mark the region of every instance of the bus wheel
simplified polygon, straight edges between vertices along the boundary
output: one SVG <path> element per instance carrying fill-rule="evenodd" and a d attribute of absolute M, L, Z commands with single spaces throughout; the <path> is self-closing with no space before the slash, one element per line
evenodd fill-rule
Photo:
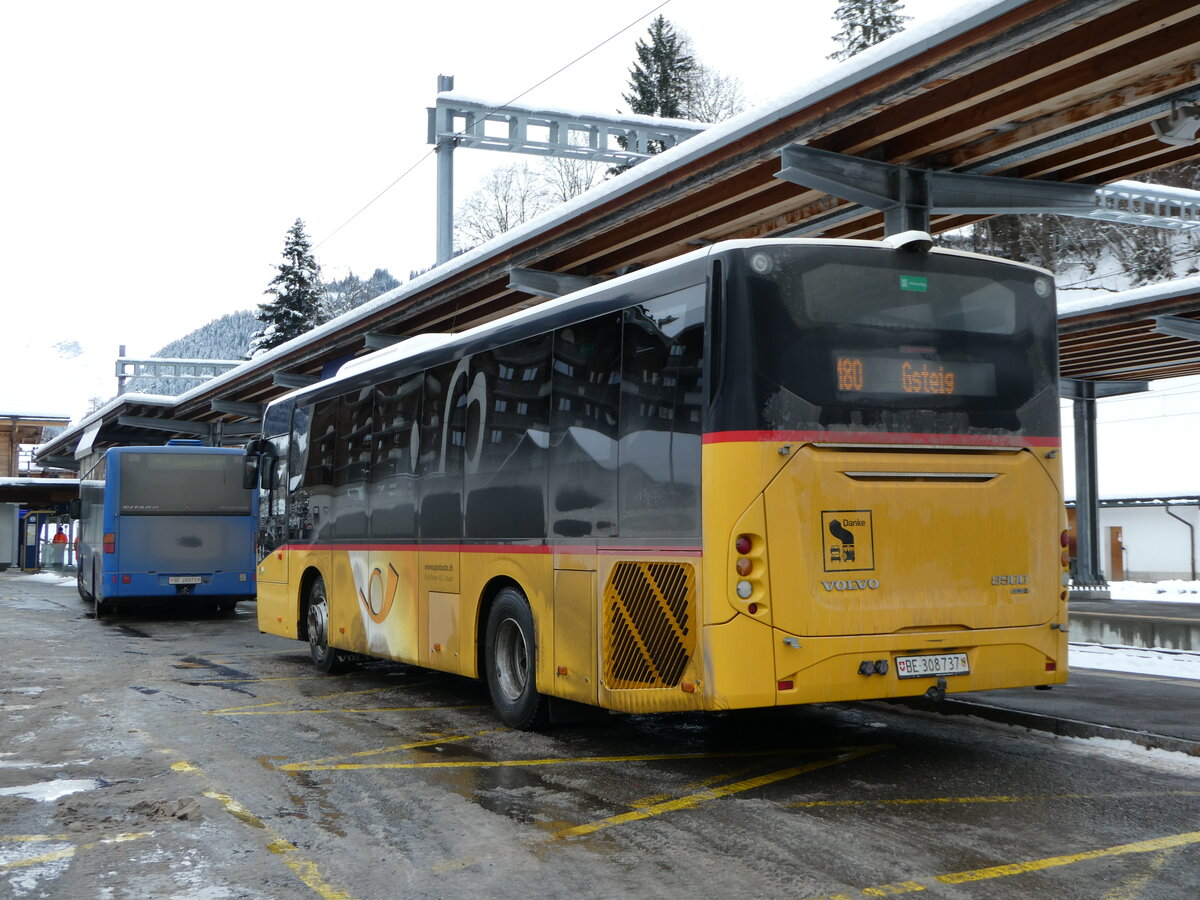
<path fill-rule="evenodd" d="M 222 614 L 230 614 L 235 613 L 237 602 L 236 600 L 225 600 L 217 602 L 216 607 L 217 611 Z"/>
<path fill-rule="evenodd" d="M 82 601 L 89 602 L 95 598 L 85 589 L 84 584 L 82 571 L 81 569 L 77 571 L 77 589 Z"/>
<path fill-rule="evenodd" d="M 329 646 L 329 612 L 327 594 L 323 578 L 317 577 L 309 589 L 307 612 L 307 630 L 311 656 L 316 667 L 322 672 L 333 673 L 343 671 L 347 666 L 342 654 Z"/>
<path fill-rule="evenodd" d="M 536 664 L 537 652 L 532 614 L 526 598 L 516 588 L 505 588 L 497 595 L 489 613 L 485 641 L 485 659 L 487 682 L 494 706 L 500 719 L 510 727 L 520 730 L 529 730 L 544 724 L 547 719 L 548 708 L 544 698 L 536 689 Z"/>

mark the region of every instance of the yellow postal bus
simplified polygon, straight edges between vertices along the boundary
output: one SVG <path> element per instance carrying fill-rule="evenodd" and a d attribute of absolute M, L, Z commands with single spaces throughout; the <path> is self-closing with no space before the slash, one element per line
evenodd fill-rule
<path fill-rule="evenodd" d="M 736 709 L 1051 684 L 1066 680 L 1067 566 L 1061 484 L 1055 299 L 1051 277 L 1043 270 L 970 254 L 930 249 L 928 238 L 907 243 L 780 239 L 724 242 L 457 334 L 420 335 L 346 364 L 336 376 L 273 401 L 265 413 L 263 436 L 247 446 L 247 476 L 261 485 L 257 606 L 261 630 L 307 641 L 316 665 L 327 672 L 360 654 L 486 679 L 500 719 L 516 728 L 534 728 L 563 700 L 624 712 Z"/>

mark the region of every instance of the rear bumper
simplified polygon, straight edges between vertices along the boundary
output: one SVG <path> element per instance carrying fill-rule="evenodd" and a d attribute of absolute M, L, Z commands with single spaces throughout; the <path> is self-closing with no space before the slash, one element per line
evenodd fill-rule
<path fill-rule="evenodd" d="M 257 590 L 253 570 L 244 572 L 188 573 L 185 577 L 199 577 L 199 583 L 172 583 L 170 579 L 182 577 L 166 573 L 110 573 L 106 576 L 103 592 L 105 600 L 148 598 L 188 597 L 231 598 L 252 599 Z"/>
<path fill-rule="evenodd" d="M 713 666 L 712 672 L 738 674 L 713 678 L 707 689 L 710 708 L 729 709 L 923 696 L 932 687 L 942 687 L 947 694 L 1062 683 L 1067 682 L 1067 634 L 1046 624 L 1005 628 L 808 638 L 795 636 L 764 626 L 750 628 L 745 617 L 736 617 L 730 622 L 705 628 L 706 649 L 713 659 L 726 661 Z M 938 655 L 965 652 L 969 662 L 969 673 L 900 678 L 895 660 L 899 656 Z M 867 661 L 873 674 L 859 674 Z"/>

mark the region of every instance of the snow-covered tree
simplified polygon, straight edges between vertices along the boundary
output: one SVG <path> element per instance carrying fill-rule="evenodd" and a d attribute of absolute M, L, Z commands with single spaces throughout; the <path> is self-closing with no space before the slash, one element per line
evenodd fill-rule
<path fill-rule="evenodd" d="M 630 93 L 622 95 L 632 113 L 667 118 L 684 118 L 695 61 L 690 53 L 686 37 L 679 35 L 665 17 L 658 15 L 649 26 L 649 41 L 640 38 L 636 45 L 637 60 L 629 72 Z"/>
<path fill-rule="evenodd" d="M 903 30 L 904 24 L 911 17 L 900 15 L 903 7 L 899 0 L 840 0 L 834 14 L 834 19 L 841 24 L 841 29 L 835 38 L 842 48 L 829 55 L 830 59 L 845 60 Z"/>
<path fill-rule="evenodd" d="M 322 320 L 329 320 L 357 307 L 378 296 L 399 286 L 400 282 L 386 269 L 377 268 L 370 279 L 362 280 L 351 271 L 342 279 L 325 283 L 322 304 Z"/>
<path fill-rule="evenodd" d="M 263 324 L 252 340 L 249 355 L 252 357 L 282 344 L 310 330 L 321 321 L 321 303 L 323 291 L 320 279 L 320 270 L 312 254 L 310 240 L 305 233 L 303 220 L 297 219 L 287 234 L 282 255 L 284 261 L 277 266 L 278 272 L 266 291 L 274 299 L 259 305 L 257 318 Z"/>

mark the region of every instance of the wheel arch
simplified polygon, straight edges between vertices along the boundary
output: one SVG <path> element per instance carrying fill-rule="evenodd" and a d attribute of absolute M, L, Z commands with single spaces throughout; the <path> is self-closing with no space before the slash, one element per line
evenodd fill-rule
<path fill-rule="evenodd" d="M 307 623 L 307 613 L 310 589 L 313 583 L 319 578 L 324 578 L 323 573 L 314 565 L 309 565 L 305 570 L 299 580 L 297 601 L 296 608 L 298 617 L 297 628 L 298 639 L 306 641 L 309 639 Z"/>

